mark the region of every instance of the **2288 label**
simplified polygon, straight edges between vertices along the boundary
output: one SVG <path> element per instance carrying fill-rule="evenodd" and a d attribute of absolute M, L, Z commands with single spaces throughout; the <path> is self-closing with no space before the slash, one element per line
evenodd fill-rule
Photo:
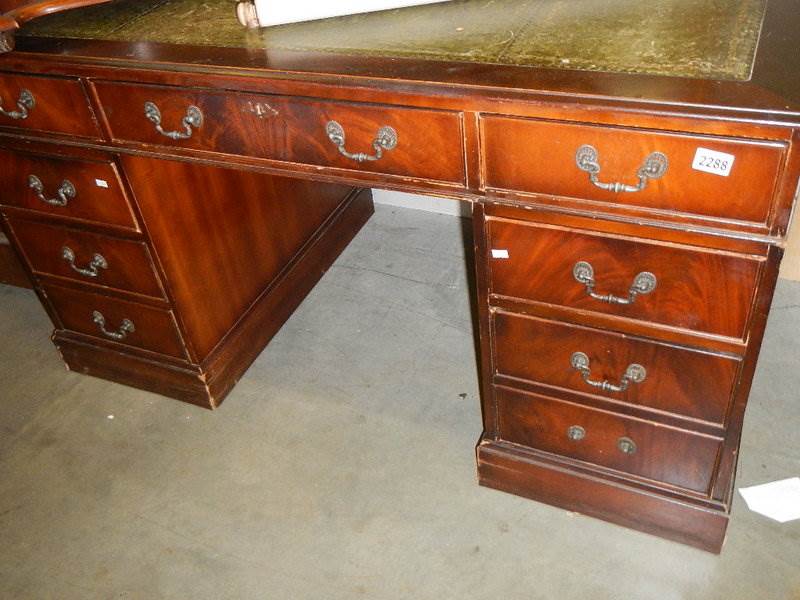
<path fill-rule="evenodd" d="M 726 177 L 730 175 L 735 159 L 735 155 L 720 152 L 700 147 L 697 149 L 692 166 L 693 169 L 717 175 Z"/>

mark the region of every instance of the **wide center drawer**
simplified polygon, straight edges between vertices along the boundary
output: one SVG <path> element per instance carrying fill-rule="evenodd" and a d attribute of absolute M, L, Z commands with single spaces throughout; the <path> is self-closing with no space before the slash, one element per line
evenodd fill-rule
<path fill-rule="evenodd" d="M 96 234 L 70 228 L 59 227 L 13 218 L 8 220 L 33 271 L 42 274 L 63 277 L 89 284 L 119 289 L 158 298 L 164 298 L 164 293 L 154 267 L 150 253 L 145 243 Z"/>
<path fill-rule="evenodd" d="M 490 294 L 655 323 L 686 330 L 741 340 L 745 338 L 762 258 L 618 236 L 614 237 L 576 230 L 501 219 L 489 219 L 487 223 L 489 240 Z"/>
<path fill-rule="evenodd" d="M 501 439 L 544 451 L 705 494 L 709 493 L 718 456 L 722 444 L 720 439 L 696 434 L 608 412 L 593 409 L 535 394 L 525 394 L 502 388 L 495 388 L 498 408 L 498 426 Z"/>
<path fill-rule="evenodd" d="M 482 119 L 484 155 L 485 188 L 507 190 L 591 200 L 614 208 L 623 205 L 764 225 L 768 222 L 786 145 L 780 142 L 768 142 L 734 138 L 726 138 L 528 119 L 487 116 Z"/>
<path fill-rule="evenodd" d="M 0 127 L 59 133 L 76 136 L 98 138 L 100 133 L 88 100 L 80 82 L 76 80 L 0 73 Z"/>
<path fill-rule="evenodd" d="M 663 411 L 719 425 L 724 424 L 742 359 L 657 342 L 608 331 L 603 331 L 565 323 L 495 311 L 493 315 L 493 335 L 495 371 L 498 375 L 531 381 L 580 394 L 590 394 L 605 400 Z"/>
<path fill-rule="evenodd" d="M 47 284 L 43 286 L 43 291 L 49 300 L 64 328 L 99 339 L 118 343 L 180 358 L 186 358 L 187 354 L 173 314 L 171 311 L 122 300 L 101 295 Z"/>
<path fill-rule="evenodd" d="M 465 177 L 462 127 L 460 113 L 381 105 L 346 103 L 302 98 L 97 82 L 95 86 L 114 140 L 162 145 L 370 172 L 404 176 L 464 185 Z"/>
<path fill-rule="evenodd" d="M 114 163 L 110 160 L 104 162 L 36 155 L 0 149 L 0 160 L 7 168 L 0 169 L 0 204 L 36 211 L 58 217 L 109 224 L 137 230 L 136 222 Z"/>

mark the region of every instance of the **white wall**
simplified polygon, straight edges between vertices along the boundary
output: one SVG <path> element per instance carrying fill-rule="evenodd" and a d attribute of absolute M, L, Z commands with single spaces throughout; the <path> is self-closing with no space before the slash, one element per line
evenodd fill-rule
<path fill-rule="evenodd" d="M 471 208 L 469 203 L 451 199 L 441 198 L 384 190 L 374 189 L 373 192 L 374 202 L 377 204 L 382 204 L 414 209 L 437 213 L 463 217 L 471 217 Z"/>

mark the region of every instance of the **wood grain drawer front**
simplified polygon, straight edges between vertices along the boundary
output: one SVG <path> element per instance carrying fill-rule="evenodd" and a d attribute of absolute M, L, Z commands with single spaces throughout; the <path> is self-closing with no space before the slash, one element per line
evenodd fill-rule
<path fill-rule="evenodd" d="M 604 236 L 581 231 L 541 226 L 521 222 L 490 219 L 487 224 L 490 250 L 507 250 L 509 258 L 490 258 L 490 293 L 540 303 L 596 312 L 739 340 L 744 339 L 762 261 L 757 258 L 628 238 Z"/>
<path fill-rule="evenodd" d="M 164 298 L 164 293 L 147 247 L 143 242 L 120 239 L 73 229 L 46 225 L 18 219 L 10 219 L 9 222 L 33 270 L 38 273 L 63 277 L 89 284 L 103 286 L 132 292 L 157 298 Z"/>
<path fill-rule="evenodd" d="M 59 133 L 76 136 L 98 138 L 100 134 L 97 123 L 83 88 L 79 81 L 70 79 L 60 79 L 10 74 L 0 74 L 0 128 L 10 128 Z"/>
<path fill-rule="evenodd" d="M 5 205 L 32 210 L 54 216 L 113 225 L 135 230 L 138 228 L 118 174 L 113 162 L 98 162 L 49 157 L 15 152 L 0 149 L 0 161 L 9 168 L 0 170 L 0 202 Z"/>
<path fill-rule="evenodd" d="M 704 494 L 709 493 L 717 460 L 721 447 L 721 440 L 655 424 L 645 421 L 560 401 L 541 395 L 521 393 L 504 388 L 495 388 L 501 439 L 518 444 Z"/>
<path fill-rule="evenodd" d="M 160 309 L 93 293 L 64 288 L 46 284 L 43 289 L 62 324 L 66 329 L 107 341 L 111 341 L 179 358 L 186 358 L 186 352 L 173 315 L 171 311 Z"/>
<path fill-rule="evenodd" d="M 740 359 L 660 343 L 615 333 L 530 317 L 525 317 L 497 311 L 494 315 L 494 355 L 495 373 L 619 402 L 671 413 L 720 425 L 724 424 L 740 366 Z M 637 366 L 642 367 L 642 380 L 629 376 Z M 583 357 L 589 360 L 584 368 Z"/>
<path fill-rule="evenodd" d="M 498 117 L 485 117 L 482 121 L 485 153 L 484 157 L 485 187 L 591 200 L 612 205 L 624 205 L 691 214 L 718 219 L 729 219 L 762 225 L 768 222 L 785 148 L 783 144 L 728 138 L 715 138 L 628 129 Z M 647 178 L 639 192 L 600 188 L 590 180 L 590 173 L 578 166 L 578 150 L 587 145 L 596 150 L 596 159 L 590 161 L 591 153 L 583 154 L 584 165 L 593 162 L 598 166 L 597 183 L 602 185 L 617 183 L 637 187 L 641 181 L 638 175 L 650 154 L 661 153 L 666 159 L 666 171 L 659 177 Z M 709 173 L 692 168 L 697 155 L 700 161 L 714 165 L 714 155 L 704 151 L 708 150 L 734 156 L 732 166 L 727 176 Z"/>
<path fill-rule="evenodd" d="M 114 139 L 118 141 L 163 145 L 313 165 L 411 177 L 464 185 L 465 173 L 461 119 L 459 113 L 378 105 L 366 105 L 287 97 L 215 92 L 99 82 L 95 85 Z M 353 155 L 348 159 L 331 139 L 337 130 L 333 122 L 340 126 L 342 150 Z M 147 104 L 150 118 L 144 113 Z"/>

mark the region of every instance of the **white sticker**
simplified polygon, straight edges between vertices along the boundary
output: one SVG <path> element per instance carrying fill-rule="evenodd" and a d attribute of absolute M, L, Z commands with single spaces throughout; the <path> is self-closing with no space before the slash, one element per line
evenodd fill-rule
<path fill-rule="evenodd" d="M 726 177 L 730 175 L 735 159 L 735 155 L 720 152 L 700 147 L 697 150 L 692 166 L 693 169 L 709 173 Z"/>
<path fill-rule="evenodd" d="M 504 249 L 492 249 L 491 252 L 493 258 L 498 259 L 507 259 L 509 258 L 509 254 L 508 250 Z"/>
<path fill-rule="evenodd" d="M 98 187 L 105 188 L 109 188 L 109 185 L 107 181 L 102 179 L 95 179 L 96 186 Z"/>

